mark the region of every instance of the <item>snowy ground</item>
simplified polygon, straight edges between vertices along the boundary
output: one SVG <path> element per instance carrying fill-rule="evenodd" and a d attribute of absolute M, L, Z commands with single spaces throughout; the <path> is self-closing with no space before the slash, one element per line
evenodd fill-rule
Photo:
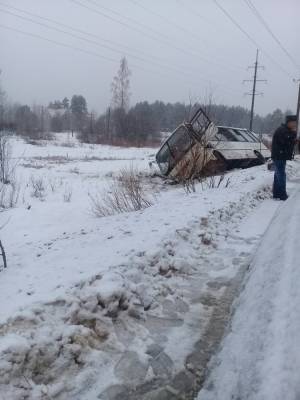
<path fill-rule="evenodd" d="M 249 265 L 260 238 L 280 204 L 269 199 L 272 176 L 265 166 L 229 173 L 220 188 L 198 188 L 196 193 L 187 196 L 182 188 L 166 187 L 149 176 L 149 162 L 155 153 L 155 149 L 124 149 L 105 146 L 80 146 L 73 138 L 60 139 L 56 143 L 33 146 L 19 140 L 14 143 L 14 157 L 21 157 L 17 169 L 20 192 L 17 207 L 0 213 L 1 225 L 7 223 L 0 233 L 7 252 L 8 268 L 0 272 L 0 398 L 7 400 L 32 399 L 82 400 L 153 399 L 175 399 L 187 392 L 194 396 L 198 386 L 197 377 L 202 371 L 199 358 L 199 339 L 207 337 L 217 308 L 227 298 L 229 307 L 232 300 L 228 294 Z M 144 172 L 144 180 L 148 189 L 156 192 L 152 206 L 145 210 L 96 219 L 90 211 L 90 194 L 106 187 L 107 183 L 118 170 L 132 164 Z M 300 173 L 300 163 L 296 161 L 289 163 L 290 191 L 297 185 L 295 181 Z M 40 198 L 32 197 L 32 184 L 38 177 L 43 179 L 45 190 Z"/>
<path fill-rule="evenodd" d="M 299 377 L 300 363 L 299 337 L 300 323 L 299 309 L 300 299 L 299 284 L 300 280 L 299 257 L 298 253 L 300 230 L 300 187 L 288 201 L 280 207 L 266 233 L 251 266 L 244 289 L 235 305 L 236 311 L 220 352 L 211 365 L 212 372 L 197 400 L 238 400 L 242 399 L 257 400 L 296 400 L 300 398 L 300 381 Z"/>

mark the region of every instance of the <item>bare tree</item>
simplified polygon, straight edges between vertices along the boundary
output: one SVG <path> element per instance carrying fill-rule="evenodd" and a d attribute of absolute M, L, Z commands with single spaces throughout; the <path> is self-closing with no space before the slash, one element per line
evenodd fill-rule
<path fill-rule="evenodd" d="M 216 104 L 212 87 L 205 92 L 203 99 L 201 103 L 202 104 L 202 108 L 205 112 L 208 117 L 212 120 L 215 120 L 214 109 L 213 109 L 215 104 Z"/>
<path fill-rule="evenodd" d="M 7 268 L 7 259 L 5 250 L 1 240 L 0 241 L 0 255 L 2 258 L 3 263 L 3 268 Z M 2 230 L 6 225 L 9 221 L 9 218 L 1 227 L 0 225 L 0 230 Z M 0 267 L 0 271 L 2 268 L 2 267 Z"/>
<path fill-rule="evenodd" d="M 15 168 L 16 166 L 12 164 L 12 149 L 9 136 L 4 132 L 6 131 L 2 131 L 1 133 L 0 131 L 0 182 L 4 184 L 8 184 L 9 183 L 13 180 Z"/>
<path fill-rule="evenodd" d="M 1 81 L 0 82 L 0 130 L 1 132 L 1 128 L 4 122 L 4 114 L 5 100 L 6 96 L 4 90 L 2 90 Z M 1 69 L 0 71 L 0 76 L 1 74 Z"/>
<path fill-rule="evenodd" d="M 130 79 L 131 71 L 129 70 L 128 63 L 126 57 L 123 57 L 120 62 L 120 67 L 116 75 L 113 79 L 111 86 L 112 96 L 112 104 L 114 108 L 119 108 L 127 111 L 129 107 L 130 93 Z"/>
<path fill-rule="evenodd" d="M 12 152 L 12 147 L 9 134 L 4 130 L 0 132 L 0 211 L 7 208 L 12 208 L 17 204 L 19 197 L 20 190 L 20 186 L 16 180 L 15 172 L 17 165 L 17 161 L 13 163 Z"/>
<path fill-rule="evenodd" d="M 206 114 L 211 120 L 215 120 L 214 110 L 214 106 L 216 105 L 213 89 L 212 88 L 208 88 L 205 92 L 203 96 L 201 97 L 189 95 L 189 104 L 186 110 L 186 119 L 189 120 L 192 116 L 197 108 L 201 105 L 201 107 Z"/>
<path fill-rule="evenodd" d="M 50 115 L 47 107 L 41 106 L 43 105 L 38 105 L 34 104 L 32 107 L 32 113 L 36 115 L 37 119 L 37 139 L 51 139 L 50 130 Z"/>

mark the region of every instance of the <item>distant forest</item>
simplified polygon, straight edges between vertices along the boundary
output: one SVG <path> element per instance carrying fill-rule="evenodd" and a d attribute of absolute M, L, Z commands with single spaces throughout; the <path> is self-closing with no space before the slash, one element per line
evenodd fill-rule
<path fill-rule="evenodd" d="M 182 122 L 189 119 L 192 113 L 191 107 L 181 103 L 166 103 L 159 101 L 153 103 L 143 102 L 138 103 L 126 111 L 120 108 L 108 108 L 106 112 L 98 117 L 88 111 L 86 101 L 83 96 L 72 96 L 71 102 L 66 98 L 62 101 L 51 102 L 48 107 L 21 105 L 16 104 L 3 106 L 0 110 L 0 124 L 4 125 L 11 124 L 14 128 L 17 134 L 37 139 L 47 138 L 50 132 L 74 131 L 78 133 L 82 141 L 92 143 L 131 144 L 141 145 L 149 143 L 160 142 L 161 132 L 172 131 Z M 211 104 L 203 106 L 215 124 L 249 128 L 250 111 L 242 107 Z M 264 117 L 255 114 L 254 123 L 254 132 L 272 133 L 283 121 L 286 113 L 277 108 L 273 113 L 268 114 Z"/>
<path fill-rule="evenodd" d="M 42 139 L 49 138 L 52 132 L 72 131 L 77 133 L 79 138 L 84 142 L 91 143 L 101 143 L 117 145 L 141 145 L 156 144 L 160 142 L 162 132 L 172 132 L 181 122 L 189 120 L 193 112 L 200 104 L 189 105 L 181 103 L 165 103 L 161 101 L 150 103 L 146 101 L 138 103 L 130 107 L 130 80 L 131 72 L 128 67 L 127 59 L 123 57 L 120 62 L 120 67 L 111 84 L 111 104 L 103 114 L 98 116 L 93 112 L 88 110 L 87 101 L 83 95 L 73 95 L 70 100 L 66 97 L 61 100 L 55 100 L 46 106 L 12 104 L 6 101 L 6 96 L 0 85 L 0 130 L 6 127 L 11 127 L 17 134 L 36 139 Z M 240 106 L 229 106 L 215 103 L 211 99 L 202 106 L 215 124 L 247 128 L 249 127 L 250 111 Z M 290 112 L 277 109 L 265 116 L 255 115 L 253 126 L 254 131 L 258 133 L 271 133 L 283 122 L 285 114 Z"/>

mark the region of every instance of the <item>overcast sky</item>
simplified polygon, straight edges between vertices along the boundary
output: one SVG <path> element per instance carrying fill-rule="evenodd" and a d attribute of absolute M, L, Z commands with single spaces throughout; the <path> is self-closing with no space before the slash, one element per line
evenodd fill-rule
<path fill-rule="evenodd" d="M 291 79 L 300 77 L 300 42 L 300 0 L 252 0 L 253 5 L 284 48 L 284 51 L 250 9 L 246 0 L 217 0 L 219 5 L 237 22 L 246 33 L 242 33 L 218 6 L 214 0 L 0 0 L 0 58 L 1 80 L 10 100 L 31 104 L 35 103 L 47 105 L 51 101 L 75 94 L 82 94 L 86 97 L 89 108 L 101 112 L 108 106 L 111 97 L 110 84 L 117 71 L 120 58 L 126 55 L 131 72 L 131 104 L 143 100 L 153 101 L 157 99 L 170 102 L 203 99 L 211 92 L 216 102 L 250 107 L 250 97 L 243 94 L 251 89 L 251 83 L 242 84 L 243 79 L 252 79 L 253 70 L 246 67 L 255 63 L 256 43 L 260 46 L 259 62 L 266 68 L 259 70 L 259 78 L 268 80 L 267 84 L 259 82 L 257 90 L 264 93 L 263 97 L 258 96 L 256 100 L 256 112 L 264 114 L 278 107 L 283 109 L 290 108 L 295 112 L 298 86 Z"/>

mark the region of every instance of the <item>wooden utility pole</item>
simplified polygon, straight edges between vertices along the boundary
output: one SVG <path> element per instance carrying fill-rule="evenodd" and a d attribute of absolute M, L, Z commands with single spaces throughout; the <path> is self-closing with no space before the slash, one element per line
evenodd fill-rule
<path fill-rule="evenodd" d="M 261 93 L 256 92 L 256 88 L 257 82 L 267 82 L 267 81 L 263 79 L 257 79 L 257 72 L 259 68 L 264 69 L 264 67 L 259 65 L 258 61 L 258 57 L 259 51 L 257 48 L 256 55 L 256 62 L 255 60 L 254 66 L 249 66 L 248 69 L 253 68 L 254 68 L 254 75 L 253 79 L 248 80 L 244 80 L 243 83 L 248 82 L 252 82 L 253 84 L 252 92 L 250 93 L 246 93 L 246 95 L 250 95 L 252 96 L 251 105 L 250 122 L 249 127 L 250 131 L 252 131 L 253 125 L 254 112 L 255 98 L 257 95 L 262 95 L 263 93 L 259 92 Z"/>

